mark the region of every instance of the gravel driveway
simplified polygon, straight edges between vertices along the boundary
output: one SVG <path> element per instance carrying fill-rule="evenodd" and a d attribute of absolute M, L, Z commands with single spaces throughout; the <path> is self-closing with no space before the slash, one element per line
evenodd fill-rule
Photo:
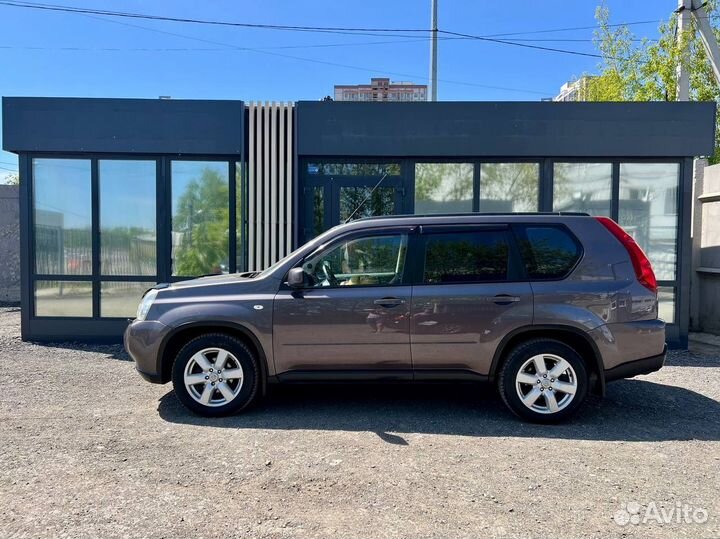
<path fill-rule="evenodd" d="M 19 340 L 19 310 L 0 308 L 0 538 L 43 537 L 286 537 L 290 538 L 475 537 L 720 537 L 720 358 L 713 348 L 691 353 L 673 353 L 660 373 L 610 384 L 606 400 L 589 404 L 573 423 L 551 427 L 520 423 L 506 410 L 493 391 L 472 386 L 300 386 L 273 389 L 263 405 L 239 416 L 212 421 L 192 416 L 179 405 L 169 387 L 143 383 L 120 346 L 32 345 Z M 690 524 L 668 511 L 689 506 Z"/>

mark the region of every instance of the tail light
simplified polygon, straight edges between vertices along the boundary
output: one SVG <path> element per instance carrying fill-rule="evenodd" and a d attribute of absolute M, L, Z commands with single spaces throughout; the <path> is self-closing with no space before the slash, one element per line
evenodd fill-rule
<path fill-rule="evenodd" d="M 654 293 L 657 293 L 657 281 L 653 270 L 649 260 L 641 248 L 634 239 L 618 224 L 613 220 L 607 217 L 595 217 L 599 222 L 615 236 L 626 249 L 630 257 L 638 282 Z"/>

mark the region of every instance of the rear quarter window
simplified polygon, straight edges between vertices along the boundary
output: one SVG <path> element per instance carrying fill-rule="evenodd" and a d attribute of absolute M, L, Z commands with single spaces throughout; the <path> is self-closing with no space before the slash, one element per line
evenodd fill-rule
<path fill-rule="evenodd" d="M 577 263 L 582 254 L 582 250 L 578 242 L 564 226 L 527 225 L 518 227 L 517 231 L 520 248 L 528 278 L 532 280 L 540 280 L 559 279 L 567 276 Z"/>

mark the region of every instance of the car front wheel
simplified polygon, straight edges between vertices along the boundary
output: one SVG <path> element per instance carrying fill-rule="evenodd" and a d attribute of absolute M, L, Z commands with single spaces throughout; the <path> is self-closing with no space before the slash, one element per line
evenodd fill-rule
<path fill-rule="evenodd" d="M 589 383 L 587 370 L 581 357 L 573 348 L 559 341 L 547 339 L 536 339 L 522 344 L 511 351 L 502 367 L 498 381 L 499 390 L 505 404 L 516 414 L 522 418 L 538 423 L 556 423 L 567 419 L 576 413 L 586 399 Z"/>
<path fill-rule="evenodd" d="M 206 416 L 221 416 L 238 412 L 251 404 L 257 395 L 259 375 L 256 358 L 250 349 L 241 341 L 231 336 L 223 334 L 206 334 L 194 338 L 183 347 L 178 354 L 173 365 L 172 379 L 175 392 L 179 400 L 193 412 Z"/>

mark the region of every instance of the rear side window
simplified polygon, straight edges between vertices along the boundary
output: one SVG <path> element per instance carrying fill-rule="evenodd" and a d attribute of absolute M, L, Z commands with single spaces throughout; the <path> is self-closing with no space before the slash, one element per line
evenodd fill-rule
<path fill-rule="evenodd" d="M 506 231 L 488 231 L 437 233 L 428 235 L 426 241 L 424 273 L 423 282 L 429 284 L 498 281 L 506 280 L 508 275 L 508 241 Z"/>
<path fill-rule="evenodd" d="M 581 249 L 577 242 L 564 227 L 554 226 L 520 226 L 519 242 L 528 278 L 537 280 L 562 278 L 570 272 L 581 256 Z"/>

